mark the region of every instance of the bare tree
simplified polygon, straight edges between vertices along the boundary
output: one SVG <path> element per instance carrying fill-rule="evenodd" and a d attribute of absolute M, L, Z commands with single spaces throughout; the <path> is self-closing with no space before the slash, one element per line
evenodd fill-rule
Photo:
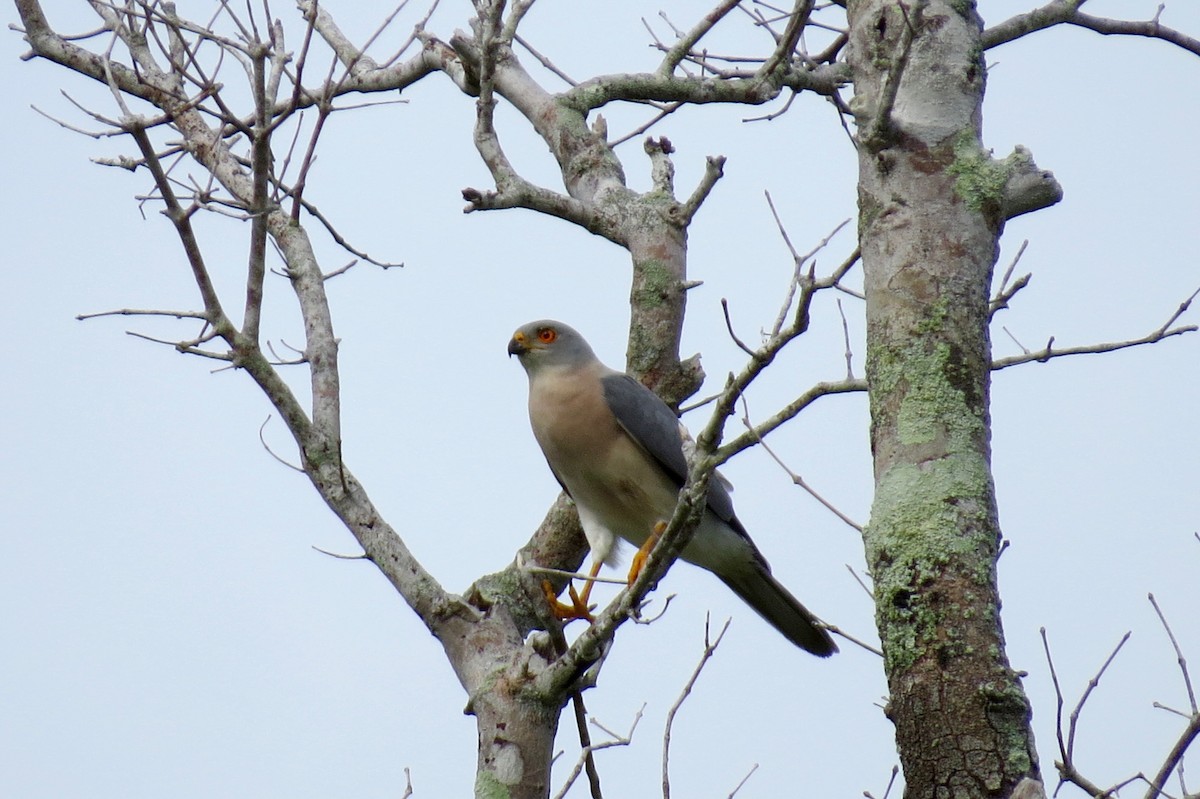
<path fill-rule="evenodd" d="M 197 309 L 121 309 L 111 313 L 190 320 L 200 325 L 195 336 L 162 344 L 245 371 L 276 407 L 297 445 L 300 467 L 364 551 L 443 646 L 479 729 L 476 795 L 548 796 L 554 736 L 568 702 L 582 720 L 582 692 L 592 685 L 618 630 L 640 607 L 698 523 L 712 471 L 827 395 L 869 391 L 876 488 L 870 524 L 863 532 L 901 762 L 909 795 L 1005 796 L 1042 790 L 1027 697 L 1005 651 L 996 574 L 1001 542 L 990 463 L 989 380 L 996 368 L 1156 342 L 1197 328 L 1175 324 L 1187 302 L 1163 326 L 1138 339 L 992 359 L 988 323 L 1028 282 L 1021 278 L 989 294 L 1000 236 L 1008 219 L 1058 202 L 1061 188 L 1024 148 L 997 160 L 982 144 L 987 49 L 1059 24 L 1153 38 L 1200 56 L 1200 43 L 1158 21 L 1128 22 L 1085 16 L 1078 1 L 1057 0 L 988 29 L 969 2 L 872 0 L 822 5 L 802 0 L 784 12 L 727 1 L 655 44 L 663 57 L 654 72 L 597 75 L 581 82 L 561 73 L 519 30 L 533 2 L 476 1 L 468 30 L 440 37 L 427 28 L 433 9 L 399 42 L 385 22 L 364 42 L 344 34 L 330 9 L 302 0 L 299 20 L 275 18 L 270 9 L 220 7 L 208 21 L 185 20 L 170 2 L 90 3 L 102 26 L 86 37 L 57 32 L 36 0 L 15 0 L 31 55 L 61 64 L 111 89 L 114 110 L 81 109 L 104 133 L 130 137 L 136 152 L 109 163 L 152 177 L 152 203 L 161 206 L 177 231 L 199 294 Z M 562 219 L 627 250 L 631 264 L 628 369 L 677 408 L 704 379 L 698 359 L 679 356 L 688 289 L 687 230 L 722 176 L 724 158 L 712 156 L 696 186 L 676 191 L 672 142 L 652 135 L 643 142 L 652 184 L 646 193 L 632 189 L 600 110 L 617 102 L 644 107 L 648 120 L 632 137 L 683 106 L 719 103 L 750 107 L 806 92 L 826 98 L 847 130 L 859 161 L 858 247 L 818 274 L 811 254 L 796 254 L 793 286 L 760 343 L 748 344 L 728 325 L 748 360 L 715 397 L 673 519 L 641 575 L 569 643 L 542 599 L 540 567 L 574 572 L 585 554 L 573 508 L 561 497 L 508 569 L 479 578 L 462 598 L 445 590 L 379 512 L 343 457 L 337 339 L 326 284 L 344 270 L 321 267 L 309 231 L 320 226 L 356 258 L 388 267 L 349 241 L 306 192 L 322 133 L 331 117 L 437 74 L 477 105 L 473 141 L 494 185 L 463 190 L 468 213 L 520 208 Z M 818 383 L 741 434 L 724 436 L 744 391 L 808 325 L 815 296 L 849 289 L 842 282 L 860 263 L 864 275 L 867 377 Z M 193 220 L 202 211 L 234 215 L 250 227 L 244 288 L 238 295 L 219 293 Z M 549 149 L 562 176 L 562 190 L 539 185 L 518 173 L 501 143 L 495 113 L 502 104 L 514 110 Z M 262 333 L 263 294 L 273 258 L 281 264 L 304 323 L 305 343 L 290 355 L 273 352 Z M 717 55 L 706 43 L 722 25 L 752 24 L 769 33 L 772 46 L 757 54 Z M 307 407 L 280 373 L 287 364 L 306 368 L 312 399 Z M 525 67 L 534 60 L 558 76 L 565 88 L 550 90 Z M 387 58 L 367 55 L 385 42 L 394 49 Z M 593 792 L 599 796 L 599 777 L 585 758 Z M 585 754 L 596 750 L 579 724 Z"/>

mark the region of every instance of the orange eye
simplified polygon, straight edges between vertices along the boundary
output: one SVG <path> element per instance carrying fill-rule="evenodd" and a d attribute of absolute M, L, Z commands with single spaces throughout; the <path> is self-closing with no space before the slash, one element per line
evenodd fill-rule
<path fill-rule="evenodd" d="M 556 330 L 552 328 L 540 328 L 537 333 L 538 340 L 545 344 L 553 343 L 556 340 L 557 334 Z"/>

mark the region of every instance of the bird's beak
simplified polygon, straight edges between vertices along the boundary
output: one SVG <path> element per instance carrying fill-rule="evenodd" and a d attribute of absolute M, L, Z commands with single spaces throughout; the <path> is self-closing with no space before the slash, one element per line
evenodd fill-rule
<path fill-rule="evenodd" d="M 526 344 L 526 337 L 524 333 L 518 332 L 509 340 L 507 351 L 510 357 L 514 355 L 520 356 L 527 352 L 528 348 Z"/>

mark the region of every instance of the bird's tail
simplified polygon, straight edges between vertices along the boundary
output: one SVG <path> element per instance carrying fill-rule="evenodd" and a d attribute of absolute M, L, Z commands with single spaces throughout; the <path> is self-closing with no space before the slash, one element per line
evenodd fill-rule
<path fill-rule="evenodd" d="M 839 651 L 828 632 L 805 607 L 760 564 L 754 563 L 750 569 L 732 574 L 718 575 L 729 588 L 790 641 L 799 647 L 819 657 L 827 657 Z"/>

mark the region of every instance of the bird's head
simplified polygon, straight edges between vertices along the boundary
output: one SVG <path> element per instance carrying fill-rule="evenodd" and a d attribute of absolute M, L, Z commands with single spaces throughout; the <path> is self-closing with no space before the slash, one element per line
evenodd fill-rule
<path fill-rule="evenodd" d="M 539 320 L 522 325 L 515 331 L 508 344 L 507 352 L 510 356 L 516 355 L 527 372 L 532 373 L 545 367 L 575 367 L 595 360 L 595 355 L 585 339 L 571 327 L 553 320 Z"/>

